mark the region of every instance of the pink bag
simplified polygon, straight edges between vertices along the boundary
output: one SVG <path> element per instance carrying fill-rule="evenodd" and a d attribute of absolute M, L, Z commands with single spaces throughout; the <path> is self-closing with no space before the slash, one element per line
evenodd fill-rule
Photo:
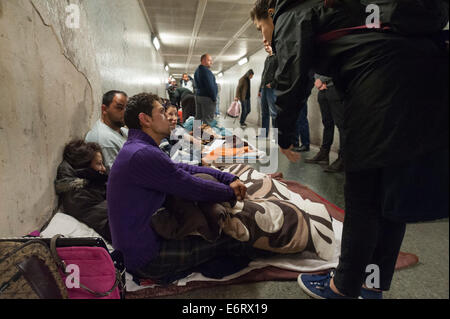
<path fill-rule="evenodd" d="M 241 105 L 239 101 L 236 101 L 232 102 L 227 112 L 227 115 L 231 117 L 236 118 L 240 116 L 241 109 Z"/>
<path fill-rule="evenodd" d="M 57 261 L 62 279 L 66 283 L 69 299 L 121 299 L 119 287 L 121 280 L 121 274 L 115 267 L 110 255 L 107 250 L 101 247 L 56 247 L 57 255 L 61 259 Z"/>

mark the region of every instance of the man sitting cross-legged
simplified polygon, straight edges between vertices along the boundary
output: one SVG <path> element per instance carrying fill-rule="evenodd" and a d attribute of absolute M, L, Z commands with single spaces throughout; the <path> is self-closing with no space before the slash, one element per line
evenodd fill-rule
<path fill-rule="evenodd" d="M 151 219 L 154 214 L 164 209 L 163 205 L 169 195 L 192 201 L 203 202 L 229 202 L 243 199 L 246 194 L 246 187 L 236 176 L 209 168 L 174 163 L 159 147 L 161 140 L 170 134 L 170 126 L 163 107 L 158 96 L 152 94 L 142 93 L 129 99 L 125 115 L 125 122 L 129 130 L 129 135 L 111 170 L 107 190 L 108 208 L 113 247 L 123 253 L 126 269 L 138 278 L 148 278 L 165 283 L 167 278 L 176 276 L 217 257 L 234 256 L 258 257 L 267 255 L 266 251 L 259 250 L 225 235 L 212 243 L 199 236 L 189 236 L 181 240 L 166 240 L 159 236 L 151 226 Z M 214 178 L 219 182 L 197 178 L 194 174 L 206 174 Z"/>

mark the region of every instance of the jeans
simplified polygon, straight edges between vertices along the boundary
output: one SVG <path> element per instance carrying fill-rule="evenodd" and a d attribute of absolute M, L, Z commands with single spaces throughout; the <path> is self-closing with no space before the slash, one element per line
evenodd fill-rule
<path fill-rule="evenodd" d="M 241 106 L 242 106 L 240 122 L 241 125 L 245 124 L 246 119 L 248 115 L 251 111 L 251 108 L 250 99 L 242 101 L 241 102 Z"/>
<path fill-rule="evenodd" d="M 329 151 L 333 143 L 334 137 L 334 126 L 336 125 L 339 131 L 340 143 L 339 155 L 343 154 L 345 141 L 345 137 L 343 127 L 343 112 L 344 114 L 343 104 L 334 86 L 330 86 L 325 90 L 319 91 L 318 97 L 318 101 L 320 108 L 322 119 L 322 121 L 324 128 L 323 132 L 322 149 Z"/>
<path fill-rule="evenodd" d="M 308 112 L 307 105 L 307 101 L 303 101 L 303 106 L 296 124 L 296 136 L 294 139 L 293 143 L 294 147 L 298 147 L 299 145 L 299 137 L 300 135 L 300 140 L 303 146 L 309 147 L 310 145 L 310 135 L 308 117 L 307 119 Z"/>
<path fill-rule="evenodd" d="M 261 89 L 261 101 L 262 123 L 262 127 L 265 131 L 266 137 L 270 136 L 269 135 L 270 123 L 270 118 L 272 118 L 273 127 L 275 127 L 275 122 L 277 114 L 277 108 L 275 104 L 276 96 L 274 90 L 270 88 L 265 87 Z"/>
<path fill-rule="evenodd" d="M 217 95 L 216 108 L 216 113 L 214 114 L 219 115 L 220 115 L 220 97 L 221 96 Z"/>

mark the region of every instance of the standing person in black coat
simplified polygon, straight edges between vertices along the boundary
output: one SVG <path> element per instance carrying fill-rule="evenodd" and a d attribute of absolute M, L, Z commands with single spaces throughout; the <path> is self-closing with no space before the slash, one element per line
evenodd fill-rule
<path fill-rule="evenodd" d="M 87 143 L 82 140 L 74 140 L 66 145 L 64 150 L 62 163 L 59 165 L 55 182 L 55 189 L 62 205 L 62 209 L 63 213 L 70 215 L 93 229 L 106 240 L 111 243 L 111 236 L 109 227 L 106 197 L 106 184 L 108 176 L 104 165 L 100 146 L 95 143 Z"/>
<path fill-rule="evenodd" d="M 389 290 L 407 222 L 436 219 L 448 216 L 448 117 L 449 99 L 448 48 L 436 35 L 448 22 L 448 1 L 434 0 L 412 0 L 407 2 L 406 11 L 416 10 L 417 16 L 402 15 L 400 2 L 372 1 L 382 7 L 381 17 L 389 17 L 398 19 L 375 30 L 365 26 L 367 19 L 366 7 L 358 1 L 290 0 L 257 0 L 251 15 L 258 29 L 262 32 L 265 45 L 274 47 L 278 60 L 278 68 L 275 76 L 278 84 L 277 94 L 279 142 L 282 153 L 295 163 L 301 155 L 292 151 L 291 138 L 300 109 L 291 101 L 302 100 L 308 95 L 309 71 L 332 77 L 337 89 L 344 94 L 344 121 L 345 141 L 344 163 L 346 178 L 345 193 L 346 209 L 339 265 L 336 270 L 324 276 L 300 275 L 299 284 L 306 293 L 315 298 L 345 298 L 349 297 L 382 298 L 382 291 Z M 375 285 L 368 285 L 366 270 L 377 269 Z M 389 10 L 400 10 L 390 15 Z"/>

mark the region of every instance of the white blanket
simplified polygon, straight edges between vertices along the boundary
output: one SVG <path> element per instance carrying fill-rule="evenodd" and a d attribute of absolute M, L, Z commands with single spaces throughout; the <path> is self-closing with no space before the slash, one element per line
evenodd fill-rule
<path fill-rule="evenodd" d="M 340 253 L 342 229 L 342 223 L 333 218 L 333 228 L 336 240 L 335 257 L 329 261 L 325 261 L 319 258 L 314 254 L 306 251 L 298 254 L 288 254 L 252 261 L 249 266 L 239 272 L 220 279 L 213 279 L 205 277 L 202 274 L 194 273 L 185 278 L 179 280 L 173 283 L 179 286 L 184 286 L 191 281 L 225 281 L 233 279 L 243 275 L 255 269 L 259 269 L 269 266 L 274 266 L 283 269 L 301 272 L 308 272 L 319 271 L 337 267 Z M 57 234 L 60 234 L 70 238 L 91 237 L 102 237 L 92 229 L 70 216 L 59 212 L 52 219 L 40 236 L 44 238 L 50 238 Z M 131 292 L 154 287 L 155 286 L 148 286 L 142 287 L 136 284 L 132 279 L 132 274 L 126 273 L 126 290 Z M 110 243 L 103 239 L 107 245 L 110 252 L 114 250 Z"/>

